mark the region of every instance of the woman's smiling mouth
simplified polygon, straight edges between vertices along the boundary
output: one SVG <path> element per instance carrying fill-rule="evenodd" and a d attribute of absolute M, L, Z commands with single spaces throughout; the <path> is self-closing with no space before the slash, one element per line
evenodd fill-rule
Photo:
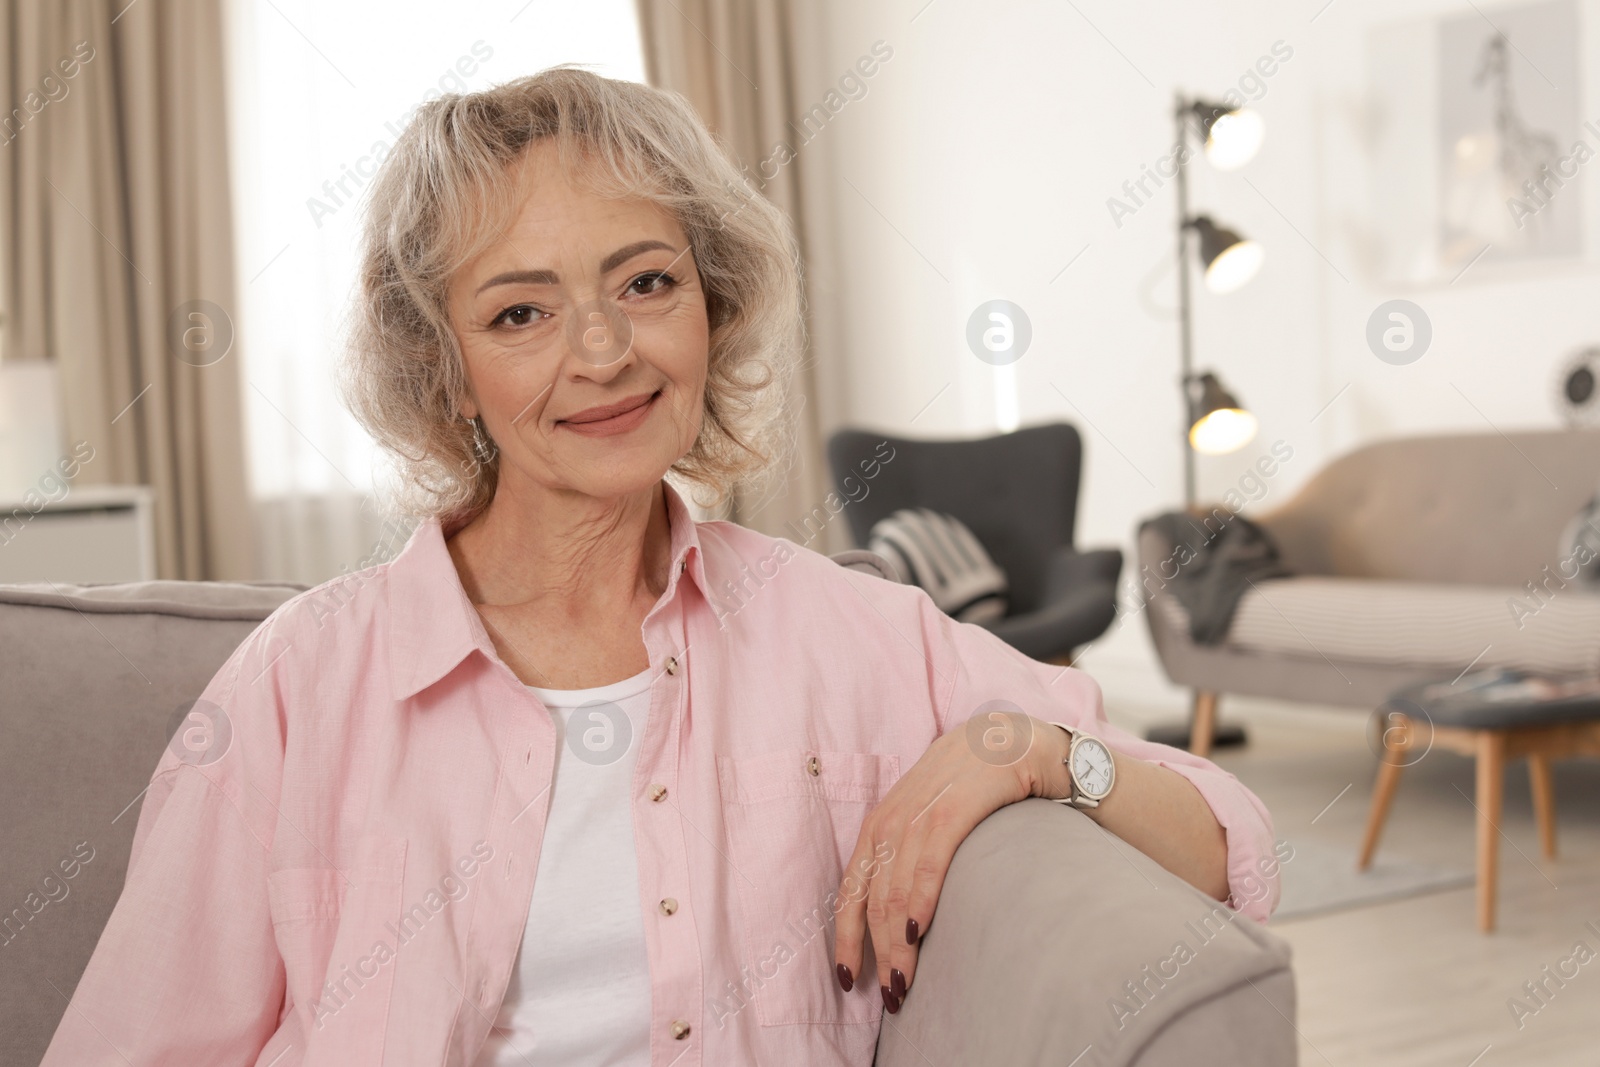
<path fill-rule="evenodd" d="M 628 432 L 640 425 L 653 409 L 655 400 L 660 396 L 660 389 L 652 393 L 643 394 L 612 404 L 589 408 L 557 421 L 555 426 L 587 436 L 608 436 Z"/>

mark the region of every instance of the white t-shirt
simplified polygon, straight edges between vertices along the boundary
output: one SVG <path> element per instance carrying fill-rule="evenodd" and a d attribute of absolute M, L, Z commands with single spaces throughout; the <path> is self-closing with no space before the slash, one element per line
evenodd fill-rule
<path fill-rule="evenodd" d="M 606 686 L 580 690 L 529 689 L 549 708 L 557 731 L 558 747 L 550 806 L 528 919 L 518 957 L 492 1031 L 473 1067 L 648 1067 L 651 995 L 630 800 L 638 743 L 649 714 L 651 670 Z"/>

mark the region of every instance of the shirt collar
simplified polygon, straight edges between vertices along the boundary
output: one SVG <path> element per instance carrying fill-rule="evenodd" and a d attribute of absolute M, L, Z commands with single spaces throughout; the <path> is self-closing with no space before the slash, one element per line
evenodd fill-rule
<path fill-rule="evenodd" d="M 447 675 L 476 648 L 492 659 L 497 655 L 484 624 L 465 591 L 446 542 L 440 517 L 425 517 L 415 529 L 400 553 L 388 564 L 390 681 L 393 699 L 398 702 L 415 695 Z M 672 484 L 662 480 L 670 527 L 671 565 L 663 603 L 673 599 L 680 577 L 686 572 L 703 596 L 709 596 L 696 521 Z"/>

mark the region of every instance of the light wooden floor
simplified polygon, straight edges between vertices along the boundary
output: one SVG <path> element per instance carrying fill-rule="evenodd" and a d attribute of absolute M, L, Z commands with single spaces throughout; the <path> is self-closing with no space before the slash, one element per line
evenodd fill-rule
<path fill-rule="evenodd" d="M 1573 761 L 1555 765 L 1560 858 L 1541 860 L 1524 761 L 1508 772 L 1500 868 L 1499 930 L 1488 936 L 1475 931 L 1474 890 L 1467 888 L 1272 925 L 1294 947 L 1302 1064 L 1311 1067 L 1590 1065 L 1600 1064 L 1600 938 L 1584 924 L 1600 925 L 1600 761 Z M 1245 722 L 1253 739 L 1248 749 L 1219 752 L 1216 760 L 1257 792 L 1272 812 L 1278 838 L 1312 838 L 1345 846 L 1355 858 L 1376 766 L 1360 712 L 1306 709 L 1237 697 L 1223 702 L 1224 719 Z M 1474 865 L 1473 767 L 1468 759 L 1435 750 L 1405 772 L 1378 854 L 1471 870 Z M 1521 987 L 1572 954 L 1580 941 L 1595 955 L 1540 1006 Z M 1507 1005 L 1514 996 L 1540 1010 L 1519 1025 Z M 1108 693 L 1109 711 L 1131 729 L 1141 716 L 1119 712 Z"/>

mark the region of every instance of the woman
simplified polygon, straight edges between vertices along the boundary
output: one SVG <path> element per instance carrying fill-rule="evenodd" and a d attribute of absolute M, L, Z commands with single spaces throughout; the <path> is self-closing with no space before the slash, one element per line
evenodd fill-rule
<path fill-rule="evenodd" d="M 1259 879 L 1272 845 L 1268 814 L 1247 789 L 1205 760 L 1134 738 L 1104 720 L 1098 687 L 1083 673 L 1031 661 L 980 628 L 951 621 L 920 590 L 845 570 L 821 555 L 725 522 L 694 522 L 677 484 L 716 498 L 785 451 L 786 378 L 800 346 L 797 254 L 784 217 L 741 189 L 739 173 L 679 96 L 567 68 L 423 106 L 373 183 L 349 384 L 352 407 L 402 463 L 422 520 L 396 559 L 321 585 L 286 602 L 228 659 L 157 769 L 140 814 L 126 886 L 45 1062 L 125 1064 L 871 1064 L 882 1015 L 914 995 L 918 939 L 936 922 L 939 887 L 955 847 L 990 812 L 1022 798 L 1111 790 L 1088 815 L 1203 891 L 1263 920 L 1276 900 L 1276 881 Z M 1083 784 L 1063 762 L 1075 733 L 1111 746 Z"/>

